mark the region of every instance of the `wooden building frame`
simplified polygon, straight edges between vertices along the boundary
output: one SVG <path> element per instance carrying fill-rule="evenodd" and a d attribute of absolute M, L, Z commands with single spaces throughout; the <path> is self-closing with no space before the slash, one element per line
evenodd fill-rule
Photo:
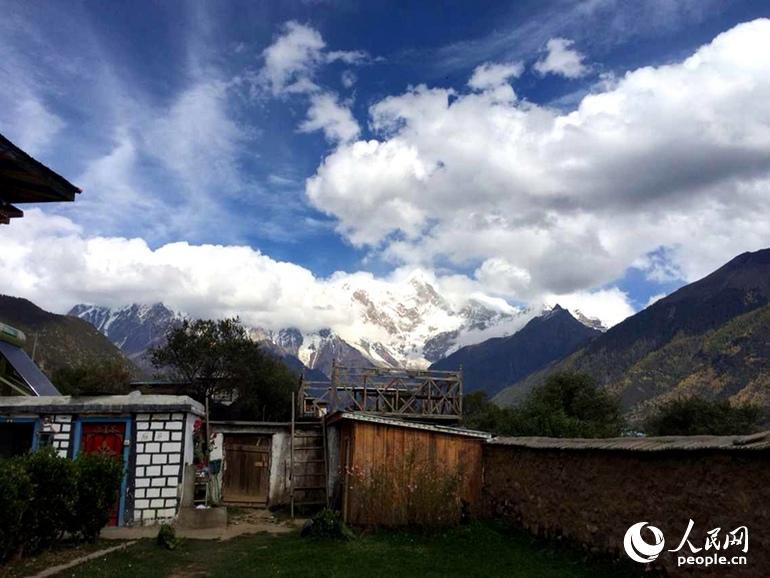
<path fill-rule="evenodd" d="M 388 416 L 436 420 L 459 421 L 462 415 L 462 398 L 463 388 L 462 371 L 441 371 L 405 369 L 401 368 L 351 367 L 333 364 L 331 382 L 317 382 L 303 381 L 300 386 L 299 398 L 299 414 L 304 417 L 318 417 L 340 411 L 368 412 Z"/>

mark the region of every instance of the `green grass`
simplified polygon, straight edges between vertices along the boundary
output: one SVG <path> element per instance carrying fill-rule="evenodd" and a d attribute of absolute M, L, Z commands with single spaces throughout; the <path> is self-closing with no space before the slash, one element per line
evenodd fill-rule
<path fill-rule="evenodd" d="M 205 576 L 239 578 L 244 576 L 319 577 L 388 577 L 417 576 L 421 578 L 460 576 L 464 577 L 551 578 L 620 578 L 630 575 L 626 566 L 587 560 L 582 552 L 546 546 L 521 533 L 512 533 L 494 525 L 474 524 L 470 526 L 428 536 L 406 532 L 381 532 L 360 537 L 349 542 L 316 540 L 295 535 L 283 536 L 260 535 L 244 536 L 225 542 L 185 540 L 173 551 L 164 550 L 150 540 L 144 540 L 125 550 L 91 562 L 67 572 L 67 576 L 80 577 Z"/>
<path fill-rule="evenodd" d="M 94 543 L 74 543 L 67 541 L 62 542 L 49 549 L 32 556 L 23 557 L 0 567 L 0 578 L 18 578 L 34 575 L 50 567 L 66 563 L 72 560 L 89 554 L 96 551 L 105 549 L 119 545 L 120 541 L 99 539 Z"/>

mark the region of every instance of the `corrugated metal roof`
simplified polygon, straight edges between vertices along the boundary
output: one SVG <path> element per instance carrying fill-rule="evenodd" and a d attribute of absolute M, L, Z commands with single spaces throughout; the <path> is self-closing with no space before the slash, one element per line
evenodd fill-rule
<path fill-rule="evenodd" d="M 369 413 L 357 412 L 339 412 L 328 417 L 327 420 L 336 421 L 342 419 L 346 419 L 363 422 L 425 430 L 455 435 L 485 439 L 491 438 L 492 434 L 475 430 L 442 425 L 429 424 L 415 421 L 402 419 L 391 417 L 384 417 Z"/>
<path fill-rule="evenodd" d="M 0 397 L 0 414 L 18 414 L 22 413 L 43 414 L 67 413 L 90 414 L 167 412 L 189 412 L 200 416 L 204 415 L 204 408 L 200 403 L 187 396 L 165 395 L 143 395 L 137 392 L 126 395 L 89 396 L 82 397 L 62 396 L 51 396 L 29 397 L 24 396 Z"/>
<path fill-rule="evenodd" d="M 4 341 L 0 341 L 0 352 L 37 396 L 58 396 L 60 393 L 29 356 L 20 348 L 10 343 Z"/>
<path fill-rule="evenodd" d="M 631 437 L 596 439 L 529 437 L 496 437 L 487 442 L 493 445 L 513 446 L 534 449 L 576 450 L 611 450 L 652 452 L 678 450 L 770 450 L 770 430 L 754 434 L 741 436 L 676 436 L 654 437 Z"/>

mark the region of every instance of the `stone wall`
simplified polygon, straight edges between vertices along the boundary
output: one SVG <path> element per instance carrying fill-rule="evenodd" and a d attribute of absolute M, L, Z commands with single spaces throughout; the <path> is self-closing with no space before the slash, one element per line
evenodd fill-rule
<path fill-rule="evenodd" d="M 182 460 L 184 453 L 185 416 L 181 413 L 159 414 L 137 414 L 136 419 L 136 445 L 133 487 L 133 518 L 135 523 L 148 524 L 170 521 L 176 516 L 180 496 L 182 476 Z"/>
<path fill-rule="evenodd" d="M 653 452 L 583 449 L 545 449 L 491 444 L 484 447 L 484 499 L 486 516 L 506 518 L 538 535 L 549 537 L 565 537 L 596 552 L 607 552 L 627 560 L 623 544 L 625 532 L 634 523 L 645 522 L 660 529 L 665 537 L 665 549 L 652 567 L 663 568 L 672 576 L 770 576 L 770 451 L 746 450 L 657 451 Z M 667 552 L 679 545 L 691 518 L 695 522 L 689 540 L 697 547 L 704 548 L 707 530 L 720 528 L 719 539 L 724 542 L 726 533 L 740 526 L 748 526 L 749 540 L 746 566 L 677 566 L 676 555 L 692 555 L 687 545 L 678 553 Z M 734 547 L 725 555 L 744 554 Z M 699 555 L 716 553 L 713 549 L 700 551 Z"/>

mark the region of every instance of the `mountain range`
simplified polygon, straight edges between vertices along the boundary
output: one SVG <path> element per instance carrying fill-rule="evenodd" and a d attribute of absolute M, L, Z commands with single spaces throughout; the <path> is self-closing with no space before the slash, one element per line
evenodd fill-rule
<path fill-rule="evenodd" d="M 465 393 L 481 390 L 492 396 L 508 384 L 514 383 L 555 360 L 561 359 L 589 341 L 599 336 L 602 332 L 581 322 L 567 310 L 557 305 L 552 310 L 530 320 L 521 330 L 510 336 L 490 339 L 481 343 L 464 347 L 431 365 L 432 370 L 463 370 Z"/>
<path fill-rule="evenodd" d="M 494 400 L 503 405 L 515 404 L 550 373 L 558 371 L 576 371 L 590 374 L 603 386 L 616 395 L 632 418 L 642 418 L 660 402 L 681 396 L 699 395 L 704 397 L 756 403 L 770 408 L 770 248 L 756 252 L 741 254 L 705 278 L 685 286 L 608 330 L 563 359 L 555 361 L 545 368 L 524 377 L 498 393 Z"/>
<path fill-rule="evenodd" d="M 707 397 L 754 402 L 770 408 L 770 249 L 740 255 L 707 277 L 679 289 L 608 330 L 595 327 L 596 322 L 557 306 L 545 312 L 509 307 L 472 298 L 451 305 L 426 279 L 412 278 L 396 293 L 351 284 L 349 290 L 354 329 L 302 331 L 293 327 L 274 330 L 248 326 L 251 336 L 285 361 L 288 366 L 312 380 L 327 379 L 334 361 L 347 365 L 427 367 L 430 361 L 432 369 L 464 369 L 465 391 L 485 390 L 500 405 L 517 404 L 552 371 L 576 371 L 591 374 L 599 384 L 616 394 L 632 419 L 642 418 L 652 407 L 667 399 L 695 394 Z M 161 343 L 168 329 L 186 317 L 160 303 L 112 308 L 77 304 L 67 317 L 47 312 L 25 299 L 0 295 L 0 320 L 24 331 L 28 336 L 26 349 L 50 376 L 58 368 L 96 359 L 126 357 L 151 375 L 146 350 Z"/>
<path fill-rule="evenodd" d="M 293 369 L 303 370 L 308 379 L 324 379 L 330 375 L 333 361 L 346 365 L 391 367 L 400 366 L 422 368 L 469 343 L 477 343 L 488 338 L 513 334 L 535 315 L 535 311 L 512 307 L 502 302 L 472 296 L 455 304 L 440 294 L 428 278 L 414 274 L 402 283 L 384 288 L 357 280 L 345 280 L 340 289 L 348 294 L 352 322 L 335 330 L 328 328 L 304 332 L 292 327 L 274 330 L 256 326 L 247 326 L 252 337 L 281 358 Z M 123 351 L 135 363 L 147 372 L 151 370 L 146 351 L 159 343 L 168 329 L 186 316 L 182 313 L 173 311 L 160 302 L 152 305 L 134 304 L 116 308 L 83 304 L 75 305 L 68 314 L 89 321 Z"/>

